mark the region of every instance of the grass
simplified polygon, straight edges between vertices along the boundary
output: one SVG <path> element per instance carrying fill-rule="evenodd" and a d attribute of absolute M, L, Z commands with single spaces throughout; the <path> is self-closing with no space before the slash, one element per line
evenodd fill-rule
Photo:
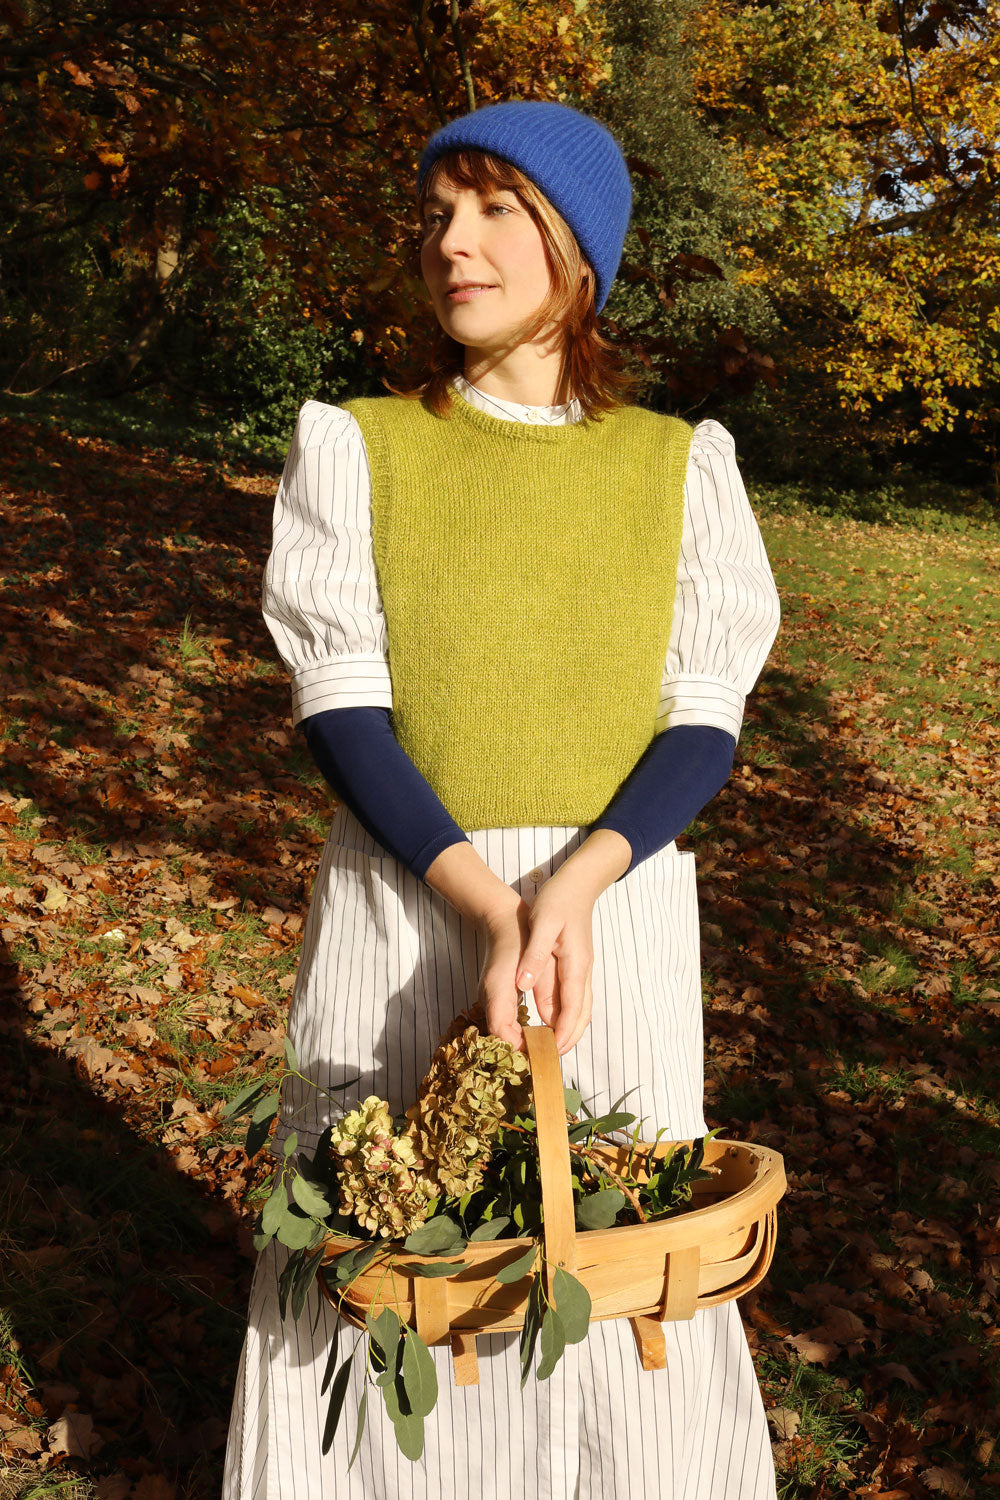
<path fill-rule="evenodd" d="M 820 1479 L 827 1477 L 830 1494 L 836 1494 L 838 1478 L 845 1486 L 850 1476 L 849 1461 L 862 1449 L 864 1434 L 851 1412 L 865 1409 L 865 1397 L 862 1390 L 816 1366 L 797 1364 L 788 1373 L 782 1363 L 764 1356 L 758 1360 L 758 1369 L 778 1390 L 777 1405 L 797 1413 L 799 1421 L 795 1437 L 780 1446 L 779 1500 L 789 1500 L 810 1492 Z"/>

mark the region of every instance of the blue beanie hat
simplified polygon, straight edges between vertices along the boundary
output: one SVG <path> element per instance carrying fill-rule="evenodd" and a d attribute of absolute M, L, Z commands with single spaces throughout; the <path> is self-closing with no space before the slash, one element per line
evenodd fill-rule
<path fill-rule="evenodd" d="M 595 119 L 565 105 L 543 101 L 512 101 L 484 107 L 448 123 L 432 136 L 425 147 L 418 170 L 418 193 L 433 163 L 446 153 L 464 148 L 486 151 L 519 168 L 546 196 L 571 229 L 595 276 L 595 305 L 598 312 L 603 308 L 619 265 L 631 211 L 631 185 L 628 170 L 619 145 L 609 130 Z"/>

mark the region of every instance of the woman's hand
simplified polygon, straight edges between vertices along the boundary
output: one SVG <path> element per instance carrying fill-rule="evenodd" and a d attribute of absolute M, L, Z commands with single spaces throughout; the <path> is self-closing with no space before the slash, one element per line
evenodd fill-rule
<path fill-rule="evenodd" d="M 478 998 L 485 1008 L 489 1032 L 507 1041 L 517 1050 L 526 1052 L 523 1031 L 517 1019 L 518 992 L 515 980 L 527 931 L 528 905 L 511 889 L 507 887 L 510 899 L 490 908 L 479 917 L 477 924 L 485 949 L 485 955 L 480 975 Z"/>
<path fill-rule="evenodd" d="M 553 1028 L 560 1056 L 575 1046 L 589 1026 L 593 1009 L 592 977 L 593 963 L 593 910 L 596 896 L 572 877 L 565 864 L 538 889 L 528 914 L 528 934 L 516 981 L 519 989 L 532 990 L 541 1021 Z"/>
<path fill-rule="evenodd" d="M 517 1018 L 518 990 L 532 990 L 542 1022 L 553 1027 L 561 1054 L 574 1046 L 589 1024 L 593 1005 L 591 978 L 593 962 L 592 919 L 595 899 L 628 868 L 633 853 L 627 840 L 615 831 L 603 829 L 591 833 L 538 891 L 530 908 L 521 896 L 492 872 L 469 843 L 457 843 L 436 856 L 424 879 L 460 913 L 476 923 L 485 951 L 478 991 L 490 1032 L 526 1052 L 523 1032 Z"/>
<path fill-rule="evenodd" d="M 553 1028 L 560 1056 L 573 1048 L 585 1033 L 593 1012 L 592 972 L 593 968 L 593 912 L 597 897 L 627 869 L 633 853 L 625 837 L 608 829 L 592 833 L 538 890 L 528 914 L 528 936 L 516 979 L 519 990 L 532 990 L 541 1021 Z"/>

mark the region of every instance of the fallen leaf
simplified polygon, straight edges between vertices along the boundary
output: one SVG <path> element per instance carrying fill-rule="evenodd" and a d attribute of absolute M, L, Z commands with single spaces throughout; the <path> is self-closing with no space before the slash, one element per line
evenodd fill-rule
<path fill-rule="evenodd" d="M 841 1352 L 835 1343 L 815 1338 L 815 1332 L 823 1333 L 821 1329 L 813 1332 L 786 1336 L 783 1342 L 792 1348 L 803 1362 L 827 1365 Z"/>
<path fill-rule="evenodd" d="M 876 1367 L 878 1371 L 892 1379 L 898 1379 L 914 1389 L 922 1389 L 923 1385 L 908 1367 L 900 1363 L 891 1362 Z"/>
<path fill-rule="evenodd" d="M 132 1491 L 133 1500 L 175 1500 L 176 1486 L 162 1475 L 147 1475 L 138 1481 Z"/>
<path fill-rule="evenodd" d="M 59 1419 L 47 1429 L 48 1446 L 51 1452 L 73 1457 L 88 1458 L 102 1446 L 103 1441 L 94 1431 L 93 1419 L 89 1414 L 67 1409 Z"/>
<path fill-rule="evenodd" d="M 24 1427 L 7 1432 L 4 1436 L 4 1442 L 15 1450 L 32 1456 L 40 1452 L 42 1445 L 38 1432 L 34 1428 Z"/>
<path fill-rule="evenodd" d="M 800 1414 L 793 1410 L 780 1407 L 770 1409 L 767 1413 L 767 1419 L 777 1438 L 784 1440 L 793 1438 L 797 1433 L 801 1419 Z"/>
<path fill-rule="evenodd" d="M 96 1500 L 126 1500 L 130 1493 L 131 1487 L 130 1480 L 124 1475 L 119 1473 L 102 1478 L 98 1481 L 95 1487 Z"/>
<path fill-rule="evenodd" d="M 958 1471 L 951 1468 L 932 1467 L 919 1472 L 919 1478 L 926 1488 L 950 1496 L 963 1496 L 969 1494 L 969 1486 Z"/>

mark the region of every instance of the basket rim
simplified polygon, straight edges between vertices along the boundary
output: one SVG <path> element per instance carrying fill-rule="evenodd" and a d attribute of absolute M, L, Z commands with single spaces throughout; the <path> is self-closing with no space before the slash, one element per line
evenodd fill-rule
<path fill-rule="evenodd" d="M 575 1231 L 577 1243 L 594 1251 L 610 1236 L 616 1237 L 612 1243 L 621 1246 L 621 1236 L 628 1234 L 674 1241 L 672 1248 L 679 1249 L 710 1241 L 702 1232 L 711 1217 L 732 1216 L 734 1208 L 746 1210 L 746 1224 L 752 1223 L 773 1208 L 786 1191 L 783 1156 L 774 1149 L 754 1143 L 716 1137 L 707 1144 L 717 1148 L 712 1155 L 728 1155 L 735 1146 L 739 1155 L 755 1156 L 759 1165 L 753 1181 L 715 1203 L 647 1223 L 613 1226 L 603 1229 Z M 486 1259 L 488 1254 L 520 1248 L 522 1252 L 539 1240 L 539 1234 L 492 1240 L 471 1241 L 453 1254 L 465 1257 L 470 1251 L 479 1259 Z M 324 1261 L 335 1257 L 327 1251 L 337 1245 L 336 1254 L 374 1244 L 379 1249 L 388 1252 L 402 1241 L 330 1235 L 309 1253 L 322 1255 Z M 394 1252 L 394 1265 L 403 1271 L 408 1263 L 440 1263 L 441 1255 L 426 1255 L 400 1249 Z M 692 1142 L 636 1142 L 636 1150 L 643 1145 L 668 1147 Z M 630 1143 L 621 1143 L 622 1149 L 630 1149 Z M 691 1225 L 696 1232 L 686 1232 Z M 602 1146 L 601 1150 L 615 1149 Z"/>

